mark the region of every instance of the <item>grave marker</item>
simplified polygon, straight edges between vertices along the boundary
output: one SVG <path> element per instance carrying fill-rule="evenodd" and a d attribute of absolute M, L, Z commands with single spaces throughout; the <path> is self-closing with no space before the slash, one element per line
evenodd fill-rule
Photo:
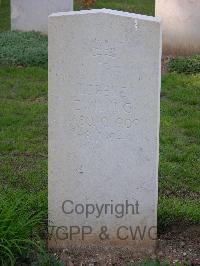
<path fill-rule="evenodd" d="M 104 245 L 128 245 L 140 251 L 151 251 L 155 246 L 157 218 L 159 141 L 160 85 L 161 53 L 161 35 L 159 19 L 155 18 L 128 13 L 103 9 L 95 10 L 54 14 L 49 17 L 49 215 L 51 239 L 49 245 L 55 247 L 65 247 L 69 245 L 91 244 Z"/>
<path fill-rule="evenodd" d="M 166 55 L 186 55 L 199 54 L 200 52 L 200 0 L 156 0 L 156 6 L 155 10 L 156 16 L 160 16 L 162 20 L 163 36 L 163 53 Z"/>
<path fill-rule="evenodd" d="M 69 11 L 73 10 L 73 0 L 11 0 L 11 29 L 13 30 L 26 31 L 39 31 L 45 33 L 49 32 L 48 31 L 48 16 L 53 13 L 64 11 Z"/>

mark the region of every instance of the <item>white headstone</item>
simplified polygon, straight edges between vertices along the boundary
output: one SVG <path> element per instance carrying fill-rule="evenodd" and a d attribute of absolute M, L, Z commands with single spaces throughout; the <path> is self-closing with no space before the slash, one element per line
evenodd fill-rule
<path fill-rule="evenodd" d="M 54 237 L 50 242 L 50 246 L 63 247 L 72 244 L 100 244 L 102 240 L 104 245 L 109 244 L 129 245 L 141 250 L 151 250 L 155 244 L 157 219 L 159 140 L 161 41 L 160 21 L 156 18 L 103 9 L 86 11 L 53 14 L 49 18 L 49 215 L 50 225 L 55 226 L 51 231 Z M 142 237 L 138 236 L 141 230 Z"/>
<path fill-rule="evenodd" d="M 49 32 L 48 31 L 48 16 L 53 13 L 73 10 L 73 0 L 11 0 L 11 29 L 13 30 L 26 31 L 39 31 L 45 33 Z"/>
<path fill-rule="evenodd" d="M 163 53 L 166 55 L 187 55 L 196 54 L 200 53 L 200 0 L 156 0 L 156 11 L 155 9 L 156 16 L 162 17 L 163 39 Z"/>

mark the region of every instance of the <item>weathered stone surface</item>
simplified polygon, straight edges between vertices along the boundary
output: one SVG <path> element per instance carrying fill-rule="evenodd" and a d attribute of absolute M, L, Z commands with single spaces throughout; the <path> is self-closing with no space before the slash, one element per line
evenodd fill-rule
<path fill-rule="evenodd" d="M 163 53 L 166 55 L 189 55 L 193 54 L 200 53 L 200 0 L 156 0 L 156 16 L 162 17 L 163 39 Z"/>
<path fill-rule="evenodd" d="M 28 31 L 39 31 L 45 33 L 49 32 L 48 31 L 48 16 L 53 13 L 64 11 L 69 11 L 73 10 L 73 0 L 11 0 L 11 29 L 13 30 Z"/>
<path fill-rule="evenodd" d="M 160 22 L 156 18 L 103 9 L 96 10 L 53 14 L 49 18 L 49 217 L 50 223 L 58 228 L 51 231 L 54 237 L 50 242 L 50 246 L 60 246 L 65 247 L 71 244 L 99 244 L 103 240 L 104 244 L 119 244 L 133 246 L 140 250 L 150 250 L 154 246 L 157 222 L 157 188 L 159 145 L 160 75 L 161 43 Z M 141 242 L 139 232 L 136 232 L 136 241 L 132 240 L 138 227 L 144 235 Z M 109 239 L 104 239 L 104 226 L 106 226 Z M 70 234 L 77 231 L 76 235 Z"/>

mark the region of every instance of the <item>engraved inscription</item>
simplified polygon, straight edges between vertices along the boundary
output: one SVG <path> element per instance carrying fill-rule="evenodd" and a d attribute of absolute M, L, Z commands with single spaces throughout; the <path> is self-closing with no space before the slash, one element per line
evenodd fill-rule
<path fill-rule="evenodd" d="M 133 104 L 130 100 L 127 94 L 127 88 L 123 87 L 115 92 L 112 87 L 107 86 L 101 87 L 99 83 L 95 84 L 88 84 L 88 90 L 85 92 L 81 92 L 79 98 L 74 96 L 72 102 L 72 110 L 73 116 L 70 122 L 70 127 L 73 132 L 78 135 L 83 135 L 90 136 L 90 134 L 97 132 L 102 135 L 104 135 L 108 138 L 124 139 L 127 135 L 129 129 L 136 127 L 138 123 L 138 119 L 136 116 L 136 111 Z M 106 106 L 105 111 L 101 106 Z"/>

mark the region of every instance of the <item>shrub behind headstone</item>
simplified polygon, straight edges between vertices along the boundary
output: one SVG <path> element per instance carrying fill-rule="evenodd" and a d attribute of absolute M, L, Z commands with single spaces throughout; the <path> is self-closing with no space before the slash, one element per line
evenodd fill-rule
<path fill-rule="evenodd" d="M 33 32 L 5 32 L 0 34 L 0 65 L 11 65 L 32 66 L 36 66 L 40 65 L 42 66 L 46 66 L 48 61 L 48 53 L 47 49 L 48 43 L 47 37 L 39 33 Z"/>

